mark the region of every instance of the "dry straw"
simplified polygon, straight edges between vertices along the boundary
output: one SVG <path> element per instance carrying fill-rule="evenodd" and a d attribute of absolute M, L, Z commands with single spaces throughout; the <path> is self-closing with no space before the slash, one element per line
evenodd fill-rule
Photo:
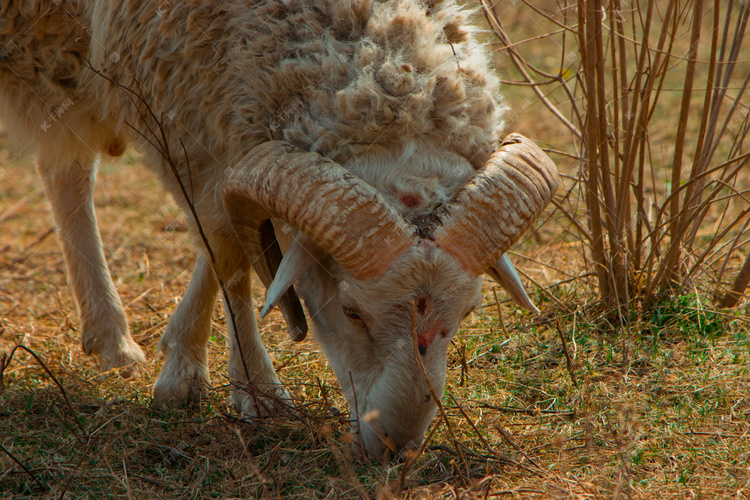
<path fill-rule="evenodd" d="M 74 305 L 66 288 L 63 262 L 52 238 L 47 210 L 42 206 L 32 169 L 11 165 L 0 148 L 0 185 L 8 194 L 8 206 L 0 211 L 3 246 L 0 257 L 0 347 L 23 341 L 37 353 L 20 350 L 0 363 L 0 498 L 552 498 L 745 498 L 750 490 L 748 423 L 748 320 L 732 310 L 720 318 L 727 331 L 709 339 L 706 326 L 720 321 L 699 302 L 662 320 L 638 317 L 632 329 L 642 335 L 624 335 L 611 318 L 577 306 L 559 291 L 595 278 L 601 299 L 614 306 L 633 299 L 655 304 L 663 291 L 709 289 L 724 306 L 738 303 L 750 278 L 748 196 L 747 154 L 743 145 L 747 132 L 747 2 L 664 1 L 559 2 L 521 1 L 524 23 L 514 23 L 503 2 L 483 5 L 500 50 L 519 71 L 508 100 L 516 107 L 527 95 L 558 127 L 536 135 L 554 147 L 566 175 L 567 192 L 556 198 L 556 211 L 536 236 L 548 250 L 552 231 L 586 245 L 579 257 L 576 244 L 564 247 L 565 259 L 592 261 L 580 274 L 569 265 L 563 279 L 534 276 L 546 293 L 539 305 L 545 314 L 531 322 L 487 289 L 484 309 L 465 321 L 448 358 L 450 390 L 424 444 L 398 464 L 373 464 L 360 459 L 350 445 L 345 400 L 330 369 L 308 341 L 292 345 L 277 312 L 262 323 L 260 328 L 295 399 L 281 416 L 251 420 L 238 418 L 226 402 L 232 381 L 219 380 L 195 409 L 161 412 L 148 407 L 150 387 L 158 371 L 158 361 L 145 364 L 141 380 L 125 382 L 112 372 L 101 376 L 75 345 Z M 148 209 L 163 204 L 162 188 L 124 189 L 157 183 L 149 174 L 132 165 L 100 174 L 97 205 L 137 342 L 153 353 L 169 312 L 185 288 L 194 248 L 186 235 L 167 234 L 168 244 L 147 240 L 154 227 L 164 227 L 164 213 Z M 211 364 L 225 364 L 227 318 L 217 309 L 210 352 Z M 556 231 L 561 218 L 569 231 Z M 539 268 L 547 259 L 528 260 Z M 559 53 L 550 59 L 550 47 L 559 47 Z"/>

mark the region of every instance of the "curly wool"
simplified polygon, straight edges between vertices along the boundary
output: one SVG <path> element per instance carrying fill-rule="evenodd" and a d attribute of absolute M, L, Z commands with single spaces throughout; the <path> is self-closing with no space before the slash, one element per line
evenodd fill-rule
<path fill-rule="evenodd" d="M 70 95 L 78 105 L 75 116 L 86 115 L 108 132 L 105 144 L 124 130 L 123 122 L 139 123 L 144 108 L 134 105 L 133 96 L 112 83 L 138 90 L 155 113 L 184 140 L 191 155 L 210 156 L 224 164 L 237 161 L 253 146 L 268 139 L 284 139 L 307 150 L 318 151 L 342 163 L 373 145 L 396 148 L 411 139 L 462 155 L 477 169 L 496 147 L 503 108 L 497 91 L 498 81 L 488 69 L 487 55 L 475 40 L 473 29 L 465 25 L 466 12 L 451 1 L 425 3 L 420 0 L 379 1 L 365 0 L 295 0 L 187 2 L 114 0 L 106 2 L 39 0 L 22 4 L 4 4 L 0 24 L 0 48 L 15 44 L 0 64 L 0 81 L 17 86 L 13 92 L 35 102 L 30 114 L 42 119 Z M 48 10 L 41 22 L 19 41 L 18 35 Z M 9 74 L 10 68 L 25 67 L 27 74 Z M 85 69 L 89 61 L 101 75 Z M 23 87 L 27 83 L 38 93 L 37 97 Z"/>
<path fill-rule="evenodd" d="M 65 158 L 76 158 L 82 150 L 106 151 L 111 154 L 121 152 L 124 146 L 121 138 L 115 136 L 111 127 L 102 127 L 96 121 L 91 105 L 81 105 L 85 100 L 81 94 L 80 80 L 88 57 L 90 39 L 83 5 L 78 1 L 64 2 L 46 0 L 25 2 L 7 1 L 0 2 L 0 112 L 6 129 L 13 139 L 20 138 L 25 149 L 31 139 L 43 139 L 36 142 L 36 146 L 46 143 L 49 150 Z"/>
<path fill-rule="evenodd" d="M 332 8 L 312 21 L 297 23 L 310 17 L 309 4 L 293 3 L 287 8 L 297 16 L 282 13 L 280 24 L 267 24 L 262 28 L 276 45 L 267 52 L 276 60 L 264 62 L 266 87 L 281 90 L 282 100 L 273 111 L 278 130 L 273 130 L 272 137 L 285 139 L 300 146 L 344 159 L 375 143 L 387 147 L 413 137 L 428 142 L 440 150 L 448 149 L 457 152 L 479 166 L 494 149 L 500 125 L 497 81 L 489 71 L 485 55 L 462 24 L 465 14 L 451 2 L 430 6 L 418 1 L 406 0 L 399 2 L 376 2 L 342 3 Z M 295 56 L 285 58 L 285 48 Z M 277 28 L 283 30 L 284 36 L 278 37 Z"/>

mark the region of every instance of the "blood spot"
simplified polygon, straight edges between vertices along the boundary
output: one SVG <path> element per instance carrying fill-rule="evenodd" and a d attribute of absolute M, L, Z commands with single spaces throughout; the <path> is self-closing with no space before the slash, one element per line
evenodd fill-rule
<path fill-rule="evenodd" d="M 414 208 L 418 206 L 422 203 L 422 199 L 418 196 L 413 194 L 402 195 L 401 200 L 407 208 Z"/>

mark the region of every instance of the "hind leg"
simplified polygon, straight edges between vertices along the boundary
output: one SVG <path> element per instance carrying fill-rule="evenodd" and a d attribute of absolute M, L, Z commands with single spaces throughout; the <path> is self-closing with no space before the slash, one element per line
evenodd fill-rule
<path fill-rule="evenodd" d="M 68 271 L 69 279 L 78 308 L 81 322 L 82 346 L 85 353 L 97 355 L 102 369 L 106 370 L 117 367 L 128 367 L 121 372 L 124 377 L 137 373 L 137 363 L 145 361 L 143 352 L 130 335 L 124 308 L 115 288 L 107 266 L 94 210 L 93 195 L 95 180 L 95 171 L 92 158 L 80 158 L 70 161 L 51 160 L 49 155 L 43 155 L 39 162 L 39 170 L 47 197 L 51 204 L 57 231 L 62 247 Z"/>
<path fill-rule="evenodd" d="M 266 414 L 283 405 L 283 400 L 288 400 L 290 396 L 277 377 L 272 361 L 263 344 L 256 321 L 251 293 L 251 270 L 250 263 L 235 236 L 225 236 L 215 233 L 212 242 L 217 260 L 217 266 L 225 285 L 229 302 L 224 303 L 227 318 L 229 347 L 228 372 L 230 382 L 233 386 L 232 399 L 238 410 L 245 416 L 257 416 Z"/>

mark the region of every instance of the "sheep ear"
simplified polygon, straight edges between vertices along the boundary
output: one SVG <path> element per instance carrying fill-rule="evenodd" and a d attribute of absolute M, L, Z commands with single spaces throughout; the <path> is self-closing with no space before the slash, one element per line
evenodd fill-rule
<path fill-rule="evenodd" d="M 540 312 L 533 303 L 525 290 L 516 270 L 507 255 L 503 254 L 497 262 L 489 267 L 486 271 L 491 277 L 507 291 L 513 301 L 518 305 L 536 314 L 540 314 Z"/>
<path fill-rule="evenodd" d="M 251 264 L 266 288 L 271 285 L 283 257 L 271 220 L 266 220 L 257 225 L 257 230 L 252 236 L 255 240 L 258 247 L 263 249 Z M 277 301 L 287 324 L 290 335 L 297 342 L 304 340 L 308 330 L 305 314 L 294 288 L 290 287 L 284 295 Z M 242 242 L 243 235 L 247 240 L 246 228 L 240 228 L 236 233 Z"/>
<path fill-rule="evenodd" d="M 267 291 L 266 302 L 260 314 L 261 318 L 265 318 L 278 303 L 287 291 L 310 266 L 324 257 L 325 253 L 316 243 L 300 232 L 295 237 L 283 257 L 273 280 Z"/>

